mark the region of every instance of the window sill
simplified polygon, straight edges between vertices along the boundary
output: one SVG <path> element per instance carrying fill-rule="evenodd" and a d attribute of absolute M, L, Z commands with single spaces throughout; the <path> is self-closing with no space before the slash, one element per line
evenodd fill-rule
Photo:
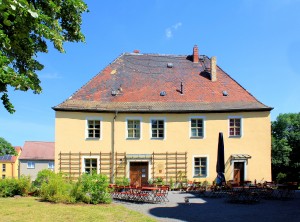
<path fill-rule="evenodd" d="M 149 138 L 152 140 L 164 140 L 166 138 Z"/>
<path fill-rule="evenodd" d="M 85 138 L 86 141 L 97 141 L 101 140 L 101 138 Z"/>
<path fill-rule="evenodd" d="M 193 178 L 207 178 L 207 175 L 202 175 L 204 176 L 193 176 Z"/>
<path fill-rule="evenodd" d="M 204 139 L 203 135 L 202 137 L 195 137 L 191 136 L 190 139 L 194 140 L 195 139 Z"/>
<path fill-rule="evenodd" d="M 240 135 L 235 135 L 237 136 L 233 135 L 235 136 L 231 135 L 230 134 L 229 138 L 242 138 L 242 136 Z"/>
<path fill-rule="evenodd" d="M 126 138 L 126 140 L 141 140 L 141 138 Z"/>

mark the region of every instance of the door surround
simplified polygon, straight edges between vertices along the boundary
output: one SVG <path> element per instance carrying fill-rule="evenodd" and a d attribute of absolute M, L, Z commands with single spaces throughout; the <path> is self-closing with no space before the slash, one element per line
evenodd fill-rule
<path fill-rule="evenodd" d="M 151 171 L 152 167 L 151 160 L 149 159 L 128 159 L 126 165 L 126 177 L 129 178 L 130 178 L 130 163 L 133 162 L 147 162 L 148 164 L 148 180 L 152 178 Z"/>
<path fill-rule="evenodd" d="M 248 176 L 247 178 L 247 161 L 246 159 L 244 160 L 232 160 L 231 163 L 231 176 L 230 176 L 234 182 L 234 163 L 244 163 L 244 170 L 243 174 L 244 172 L 244 177 L 243 179 L 244 181 L 247 180 Z"/>

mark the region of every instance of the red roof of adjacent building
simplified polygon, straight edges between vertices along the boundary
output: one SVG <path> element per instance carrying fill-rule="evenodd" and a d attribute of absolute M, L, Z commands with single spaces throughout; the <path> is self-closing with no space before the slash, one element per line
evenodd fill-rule
<path fill-rule="evenodd" d="M 48 142 L 30 141 L 26 141 L 24 144 L 21 155 L 20 155 L 19 159 L 22 160 L 54 160 L 54 153 L 55 143 L 53 142 Z"/>
<path fill-rule="evenodd" d="M 187 55 L 183 56 L 177 55 L 145 54 L 136 53 L 125 53 L 120 56 L 64 102 L 52 109 L 59 111 L 97 111 L 142 112 L 207 112 L 257 110 L 269 110 L 273 109 L 265 105 L 260 102 L 219 67 L 216 67 L 217 81 L 211 81 L 210 70 L 210 59 L 206 56 L 199 56 L 198 63 L 193 62 L 193 55 Z"/>

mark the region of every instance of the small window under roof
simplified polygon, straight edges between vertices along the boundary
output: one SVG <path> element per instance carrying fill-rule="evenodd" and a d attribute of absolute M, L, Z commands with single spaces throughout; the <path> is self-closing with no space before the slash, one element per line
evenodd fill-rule
<path fill-rule="evenodd" d="M 173 63 L 167 63 L 167 67 L 169 68 L 173 68 Z"/>
<path fill-rule="evenodd" d="M 165 91 L 161 91 L 160 94 L 160 96 L 166 96 L 166 92 Z"/>

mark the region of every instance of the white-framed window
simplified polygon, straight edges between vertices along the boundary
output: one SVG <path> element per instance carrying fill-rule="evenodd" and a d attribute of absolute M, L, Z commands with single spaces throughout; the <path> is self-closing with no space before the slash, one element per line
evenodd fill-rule
<path fill-rule="evenodd" d="M 165 118 L 152 118 L 150 119 L 151 125 L 151 138 L 154 139 L 165 139 L 166 131 L 166 126 L 165 122 L 166 122 Z"/>
<path fill-rule="evenodd" d="M 89 139 L 100 139 L 102 138 L 101 134 L 102 136 L 102 118 L 90 117 L 89 116 L 86 120 L 86 138 Z"/>
<path fill-rule="evenodd" d="M 48 162 L 48 169 L 54 169 L 54 163 L 55 162 L 52 161 Z"/>
<path fill-rule="evenodd" d="M 204 178 L 208 177 L 208 168 L 209 164 L 208 157 L 206 156 L 193 156 L 193 177 L 197 178 L 201 177 Z"/>
<path fill-rule="evenodd" d="M 126 138 L 129 139 L 140 139 L 141 137 L 141 119 L 133 118 L 127 118 L 126 121 L 127 119 L 126 129 L 127 133 Z"/>
<path fill-rule="evenodd" d="M 99 167 L 100 165 L 100 161 L 99 156 L 85 156 L 83 157 L 82 158 L 82 171 L 83 173 L 92 174 L 93 172 L 98 173 L 99 173 L 100 169 Z"/>
<path fill-rule="evenodd" d="M 34 169 L 35 167 L 35 162 L 31 161 L 28 161 L 27 164 L 27 168 L 30 169 Z"/>
<path fill-rule="evenodd" d="M 2 172 L 6 172 L 6 164 L 2 164 Z"/>
<path fill-rule="evenodd" d="M 242 118 L 240 117 L 229 117 L 229 137 L 241 137 L 242 135 Z"/>
<path fill-rule="evenodd" d="M 204 117 L 196 116 L 194 117 L 190 117 L 190 138 L 204 138 L 205 125 L 205 121 Z"/>
<path fill-rule="evenodd" d="M 2 179 L 5 179 L 6 177 L 7 176 L 3 174 L 2 177 Z"/>

